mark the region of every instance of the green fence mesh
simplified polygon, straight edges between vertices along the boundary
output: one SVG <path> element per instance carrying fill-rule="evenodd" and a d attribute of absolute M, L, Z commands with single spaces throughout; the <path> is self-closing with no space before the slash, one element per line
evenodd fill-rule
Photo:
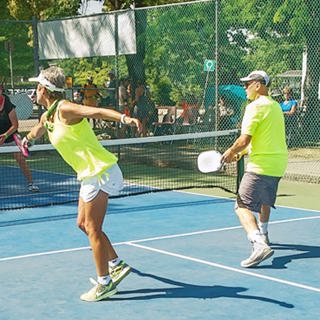
<path fill-rule="evenodd" d="M 99 91 L 96 102 L 99 107 L 112 107 L 139 117 L 143 120 L 145 136 L 196 132 L 239 128 L 243 109 L 247 103 L 245 93 L 238 79 L 256 69 L 264 70 L 273 78 L 269 93 L 280 102 L 285 101 L 284 88 L 289 90 L 290 98 L 296 101 L 295 110 L 285 114 L 289 152 L 289 165 L 285 178 L 299 181 L 319 183 L 320 179 L 319 147 L 320 131 L 318 126 L 320 115 L 319 90 L 320 71 L 319 36 L 320 5 L 318 1 L 277 1 L 267 0 L 263 2 L 255 0 L 210 0 L 134 9 L 134 19 L 137 54 L 48 61 L 37 61 L 31 22 L 2 21 L 0 27 L 0 44 L 4 49 L 4 43 L 13 42 L 12 60 L 15 89 L 22 86 L 22 81 L 34 74 L 35 65 L 46 66 L 50 63 L 58 63 L 73 80 L 67 97 L 76 99 L 80 104 L 86 90 L 81 92 L 88 76 L 92 76 Z M 116 138 L 137 137 L 137 132 L 100 121 L 93 124 L 98 135 L 102 138 Z M 9 51 L 0 50 L 0 77 L 11 89 Z M 28 129 L 28 123 L 20 124 L 21 131 Z"/>

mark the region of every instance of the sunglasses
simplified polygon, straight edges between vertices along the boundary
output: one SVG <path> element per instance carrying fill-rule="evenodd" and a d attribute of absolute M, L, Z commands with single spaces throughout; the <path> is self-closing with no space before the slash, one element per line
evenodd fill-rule
<path fill-rule="evenodd" d="M 259 83 L 265 85 L 265 82 L 263 81 L 258 80 L 254 80 L 252 81 L 251 81 L 244 83 L 244 87 L 247 89 L 248 88 L 253 84 L 255 83 Z"/>
<path fill-rule="evenodd" d="M 248 88 L 253 84 L 257 82 L 258 81 L 252 81 L 244 83 L 244 87 L 247 89 Z"/>

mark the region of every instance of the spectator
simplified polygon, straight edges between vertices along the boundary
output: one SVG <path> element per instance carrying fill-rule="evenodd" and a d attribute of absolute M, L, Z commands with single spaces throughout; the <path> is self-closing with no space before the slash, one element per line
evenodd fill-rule
<path fill-rule="evenodd" d="M 109 81 L 106 82 L 105 87 L 107 88 L 108 94 L 108 106 L 112 108 L 115 108 L 116 104 L 116 79 L 115 72 L 112 70 L 108 71 Z"/>
<path fill-rule="evenodd" d="M 129 80 L 124 78 L 123 77 L 120 81 L 118 90 L 119 102 L 119 111 L 127 116 L 130 116 L 130 112 L 128 103 L 129 101 L 128 88 Z M 121 138 L 125 138 L 125 137 L 130 135 L 131 129 L 130 127 L 120 124 L 119 127 L 119 137 Z"/>
<path fill-rule="evenodd" d="M 82 98 L 81 94 L 77 89 L 75 92 L 74 90 L 73 97 L 73 101 L 78 104 L 81 104 L 82 102 Z"/>
<path fill-rule="evenodd" d="M 18 121 L 15 109 L 17 106 L 13 105 L 7 96 L 3 94 L 4 88 L 0 83 L 0 146 L 6 145 L 8 146 L 15 145 L 13 134 L 17 134 L 18 125 Z M 28 182 L 28 190 L 32 192 L 38 192 L 39 188 L 33 182 L 32 175 L 30 170 L 21 152 L 14 152 L 13 156 L 27 180 Z"/>
<path fill-rule="evenodd" d="M 189 120 L 190 112 L 188 104 L 185 98 L 182 98 L 181 103 L 182 110 L 183 110 L 178 120 L 178 123 L 181 124 L 189 124 Z"/>
<path fill-rule="evenodd" d="M 284 101 L 281 102 L 280 105 L 284 114 L 290 116 L 295 114 L 297 110 L 298 102 L 292 98 L 292 92 L 291 88 L 287 87 L 286 86 L 283 90 L 284 97 Z"/>
<path fill-rule="evenodd" d="M 151 91 L 149 86 L 146 86 L 146 93 L 148 106 L 147 123 L 146 122 L 147 130 L 148 132 L 152 131 L 153 127 L 153 123 L 157 121 L 158 119 L 158 110 L 156 107 L 156 105 L 152 98 Z"/>
<path fill-rule="evenodd" d="M 283 100 L 280 104 L 281 108 L 285 117 L 286 134 L 287 140 L 287 144 L 290 145 L 292 140 L 292 138 L 291 140 L 293 134 L 297 129 L 297 111 L 298 103 L 292 96 L 292 91 L 290 87 L 285 87 L 283 90 L 284 98 L 284 102 Z"/>
<path fill-rule="evenodd" d="M 147 130 L 147 125 L 149 109 L 149 99 L 147 95 L 147 91 L 145 86 L 143 82 L 142 81 L 138 81 L 138 85 L 135 91 L 135 98 L 133 102 L 134 109 L 133 114 L 134 112 L 134 117 L 140 120 L 142 126 L 141 133 L 142 136 L 146 136 Z"/>
<path fill-rule="evenodd" d="M 128 87 L 129 81 L 128 79 L 122 78 L 120 81 L 118 90 L 119 100 L 119 112 L 124 113 L 127 115 L 129 115 L 129 110 L 128 103 L 129 99 L 128 92 Z"/>
<path fill-rule="evenodd" d="M 100 96 L 99 91 L 96 84 L 93 83 L 93 76 L 92 78 L 91 76 L 87 78 L 87 82 L 86 83 L 81 91 L 81 93 L 83 97 L 83 102 L 82 100 L 83 105 L 85 105 L 93 107 L 98 107 L 98 100 Z M 96 119 L 93 119 L 93 126 L 95 129 L 96 125 Z"/>
<path fill-rule="evenodd" d="M 93 83 L 93 77 L 88 77 L 86 83 L 81 91 L 81 92 L 83 96 L 83 104 L 89 106 L 93 107 L 97 107 L 98 105 L 98 101 L 100 94 L 99 96 L 99 91 L 96 84 Z"/>
<path fill-rule="evenodd" d="M 231 106 L 231 104 L 225 96 L 221 96 L 219 102 L 218 106 L 219 110 L 219 130 L 228 130 L 232 128 L 235 128 L 236 126 L 235 120 L 233 119 L 234 115 L 234 110 Z"/>
<path fill-rule="evenodd" d="M 181 101 L 182 112 L 181 114 L 177 120 L 178 125 L 187 126 L 193 125 L 197 123 L 199 115 L 199 107 L 198 102 L 195 96 L 194 95 L 190 95 L 186 98 L 182 98 Z"/>

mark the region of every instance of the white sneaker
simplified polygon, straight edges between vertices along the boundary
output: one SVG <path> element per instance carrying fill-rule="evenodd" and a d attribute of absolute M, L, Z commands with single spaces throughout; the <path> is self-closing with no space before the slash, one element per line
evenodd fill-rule
<path fill-rule="evenodd" d="M 92 289 L 85 293 L 80 296 L 80 299 L 84 301 L 90 302 L 94 302 L 98 301 L 103 300 L 112 296 L 117 293 L 117 291 L 116 287 L 112 281 L 111 281 L 106 285 L 99 284 L 95 279 L 90 278 L 90 282 L 95 286 Z"/>
<path fill-rule="evenodd" d="M 248 259 L 241 261 L 241 266 L 245 268 L 256 266 L 263 261 L 267 259 L 272 256 L 274 252 L 267 244 L 263 243 L 254 242 L 253 245 L 253 249 L 252 253 Z"/>
<path fill-rule="evenodd" d="M 268 231 L 266 234 L 262 234 L 263 241 L 269 246 L 270 246 L 270 241 L 268 235 Z"/>
<path fill-rule="evenodd" d="M 29 183 L 28 186 L 28 190 L 31 192 L 39 192 L 40 190 L 38 186 L 32 183 Z"/>
<path fill-rule="evenodd" d="M 110 267 L 109 270 L 110 275 L 114 284 L 117 285 L 131 272 L 131 267 L 122 260 L 121 260 L 119 264 L 118 265 L 114 267 Z"/>

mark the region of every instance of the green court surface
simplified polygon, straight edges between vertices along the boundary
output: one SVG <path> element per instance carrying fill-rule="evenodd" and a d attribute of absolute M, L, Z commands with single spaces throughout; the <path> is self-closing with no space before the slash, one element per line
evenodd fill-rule
<path fill-rule="evenodd" d="M 320 184 L 305 183 L 288 181 L 286 180 L 281 180 L 279 185 L 278 194 L 277 198 L 276 205 L 307 209 L 312 210 L 320 210 L 320 201 L 319 197 L 320 191 Z M 193 189 L 189 191 L 192 192 L 202 194 L 218 196 L 223 197 L 228 197 L 235 198 L 236 196 L 226 192 L 220 189 L 214 188 L 216 189 Z"/>

